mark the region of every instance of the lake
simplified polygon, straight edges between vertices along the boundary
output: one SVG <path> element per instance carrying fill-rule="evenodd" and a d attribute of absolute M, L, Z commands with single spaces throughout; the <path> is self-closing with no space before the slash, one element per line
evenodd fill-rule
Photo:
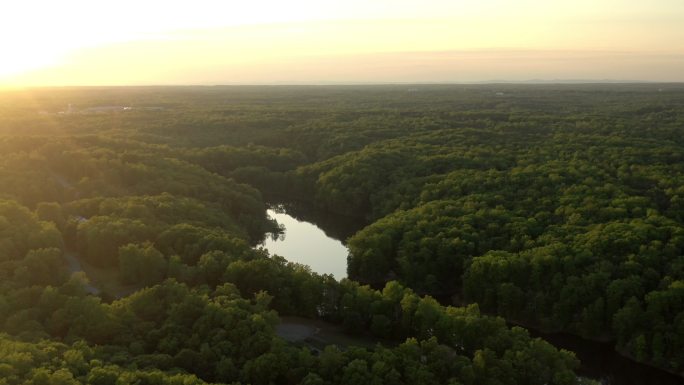
<path fill-rule="evenodd" d="M 272 254 L 280 255 L 290 261 L 308 265 L 314 271 L 320 274 L 331 274 L 338 280 L 347 277 L 347 261 L 348 249 L 340 240 L 328 235 L 323 230 L 313 223 L 297 219 L 286 213 L 271 209 L 267 211 L 269 216 L 285 227 L 285 232 L 277 239 L 267 238 L 262 245 Z"/>
<path fill-rule="evenodd" d="M 341 240 L 345 240 L 365 225 L 362 220 L 313 210 L 302 206 L 286 205 L 281 204 L 268 211 L 269 216 L 285 227 L 285 234 L 278 240 L 267 239 L 263 245 L 272 254 L 277 254 L 291 261 L 309 265 L 312 270 L 320 274 L 333 274 L 337 280 L 347 277 L 347 260 L 348 250 Z M 586 340 L 574 335 L 562 333 L 543 333 L 530 329 L 531 335 L 540 337 L 557 347 L 573 351 L 582 362 L 582 367 L 577 371 L 580 375 L 599 380 L 602 385 L 684 385 L 684 379 L 666 372 L 632 361 L 615 352 L 611 344 Z"/>

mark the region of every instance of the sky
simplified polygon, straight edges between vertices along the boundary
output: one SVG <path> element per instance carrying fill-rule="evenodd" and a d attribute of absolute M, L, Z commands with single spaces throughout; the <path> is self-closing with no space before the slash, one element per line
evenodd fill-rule
<path fill-rule="evenodd" d="M 355 0 L 254 0 L 250 1 L 64 0 L 4 1 L 0 9 L 0 86 L 14 87 L 33 86 L 110 85 L 383 83 L 565 80 L 684 81 L 684 1 L 680 0 Z"/>

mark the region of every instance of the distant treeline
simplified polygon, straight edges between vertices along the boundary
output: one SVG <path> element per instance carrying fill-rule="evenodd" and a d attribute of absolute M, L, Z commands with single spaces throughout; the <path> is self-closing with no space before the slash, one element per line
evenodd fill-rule
<path fill-rule="evenodd" d="M 575 384 L 578 360 L 498 318 L 480 315 L 479 309 L 550 330 L 568 331 L 590 338 L 615 340 L 620 350 L 640 361 L 681 373 L 684 369 L 684 87 L 673 85 L 490 86 L 254 87 L 59 89 L 0 94 L 0 199 L 0 332 L 0 384 L 128 383 L 377 384 Z M 264 195 L 275 195 L 328 211 L 359 217 L 371 224 L 348 239 L 350 279 L 339 282 L 251 247 L 279 227 L 265 215 Z M 342 324 L 349 332 L 397 341 L 399 345 L 372 349 L 327 347 L 319 356 L 305 347 L 288 344 L 274 334 L 278 313 L 314 317 Z M 83 274 L 69 274 L 64 251 L 97 268 L 112 271 L 121 284 L 147 287 L 127 297 L 104 291 L 100 297 L 87 294 Z M 160 110 L 135 109 L 88 115 L 56 114 L 70 104 L 83 108 L 102 105 L 163 106 Z M 445 307 L 423 294 L 455 296 L 468 307 Z"/>

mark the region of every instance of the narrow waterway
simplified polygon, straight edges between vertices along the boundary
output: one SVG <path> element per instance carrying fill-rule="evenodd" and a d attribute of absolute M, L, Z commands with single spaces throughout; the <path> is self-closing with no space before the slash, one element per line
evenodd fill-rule
<path fill-rule="evenodd" d="M 574 352 L 581 362 L 581 367 L 577 372 L 582 376 L 600 381 L 604 385 L 680 385 L 684 384 L 683 378 L 631 360 L 617 353 L 614 349 L 612 344 L 586 340 L 570 334 L 562 333 L 544 333 L 534 330 L 528 329 L 532 336 L 541 338 L 558 348 Z"/>
<path fill-rule="evenodd" d="M 273 254 L 280 255 L 291 261 L 309 265 L 313 271 L 322 274 L 333 274 L 337 280 L 346 277 L 346 271 L 348 250 L 342 241 L 364 226 L 357 219 L 356 224 L 353 218 L 341 217 L 313 210 L 306 210 L 293 206 L 278 205 L 275 210 L 269 210 L 268 214 L 285 227 L 285 233 L 277 240 L 269 239 L 264 242 L 264 246 Z M 573 335 L 562 333 L 543 333 L 530 329 L 530 334 L 544 339 L 560 349 L 564 349 L 574 352 L 581 361 L 580 375 L 597 380 L 604 385 L 684 385 L 684 379 L 669 373 L 633 361 L 615 352 L 611 344 L 591 341 Z"/>

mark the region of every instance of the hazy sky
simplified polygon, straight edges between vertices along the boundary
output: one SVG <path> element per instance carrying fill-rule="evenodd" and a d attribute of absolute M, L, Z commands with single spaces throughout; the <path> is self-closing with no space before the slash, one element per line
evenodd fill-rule
<path fill-rule="evenodd" d="M 4 2 L 0 7 L 0 85 L 83 85 L 377 82 L 442 82 L 544 79 L 598 79 L 684 81 L 684 0 L 419 0 L 346 0 L 234 1 L 78 0 L 48 1 L 26 0 Z"/>

